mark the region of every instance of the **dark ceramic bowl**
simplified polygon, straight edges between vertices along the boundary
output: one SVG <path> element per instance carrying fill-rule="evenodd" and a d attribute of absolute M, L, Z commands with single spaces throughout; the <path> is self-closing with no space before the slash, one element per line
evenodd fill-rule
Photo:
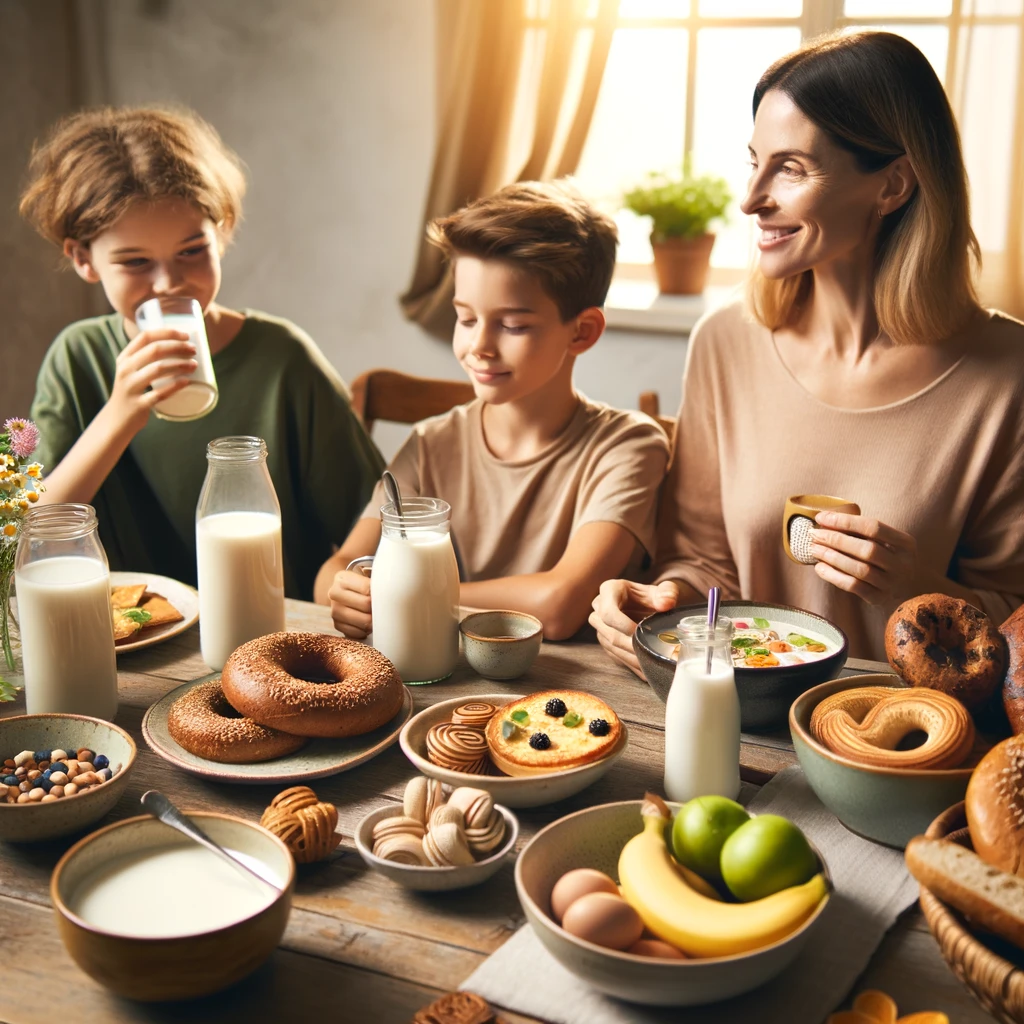
<path fill-rule="evenodd" d="M 963 799 L 973 769 L 969 767 L 943 770 L 886 768 L 864 765 L 836 754 L 819 743 L 810 732 L 810 716 L 821 701 L 835 693 L 866 686 L 905 687 L 899 677 L 887 674 L 868 674 L 829 681 L 817 686 L 798 697 L 791 708 L 789 719 L 794 749 L 809 784 L 823 804 L 850 830 L 861 836 L 901 850 L 913 836 L 924 833 L 932 821 L 947 808 Z"/>
<path fill-rule="evenodd" d="M 735 679 L 740 702 L 742 730 L 746 732 L 771 731 L 785 727 L 790 706 L 799 695 L 813 686 L 838 676 L 847 660 L 848 642 L 842 630 L 828 620 L 809 612 L 786 606 L 739 601 L 724 601 L 720 607 L 721 614 L 738 621 L 748 621 L 758 617 L 779 621 L 819 634 L 836 647 L 835 653 L 819 660 L 797 665 L 784 665 L 759 669 L 740 667 L 735 668 Z M 641 621 L 633 636 L 633 647 L 647 681 L 662 701 L 666 701 L 676 667 L 676 661 L 671 655 L 673 644 L 660 638 L 660 634 L 673 633 L 682 617 L 706 614 L 706 606 L 692 605 L 652 615 Z"/>

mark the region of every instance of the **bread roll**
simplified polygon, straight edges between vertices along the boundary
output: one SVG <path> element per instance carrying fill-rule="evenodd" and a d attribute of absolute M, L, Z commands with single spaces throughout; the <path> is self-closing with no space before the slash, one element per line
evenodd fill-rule
<path fill-rule="evenodd" d="M 938 898 L 964 914 L 974 923 L 1024 949 L 1024 880 L 988 865 L 969 849 L 949 841 L 918 836 L 911 840 L 905 851 L 906 863 L 912 875 Z"/>
<path fill-rule="evenodd" d="M 981 760 L 970 778 L 965 799 L 965 810 L 974 850 L 985 862 L 1012 874 L 1024 876 L 1024 735 L 1012 737 L 996 745 Z"/>

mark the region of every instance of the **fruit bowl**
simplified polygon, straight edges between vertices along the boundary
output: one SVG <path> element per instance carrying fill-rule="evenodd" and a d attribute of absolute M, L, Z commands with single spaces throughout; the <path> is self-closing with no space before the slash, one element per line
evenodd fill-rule
<path fill-rule="evenodd" d="M 670 1006 L 700 1005 L 734 997 L 758 987 L 783 971 L 798 955 L 819 923 L 829 898 L 823 898 L 805 922 L 781 940 L 748 953 L 711 958 L 676 960 L 651 958 L 608 949 L 576 937 L 563 930 L 550 915 L 550 896 L 555 883 L 566 871 L 589 866 L 618 879 L 618 857 L 625 843 L 643 829 L 640 800 L 595 806 L 564 817 L 538 832 L 522 851 L 515 868 L 516 888 L 526 916 L 542 944 L 564 967 L 603 993 L 634 1003 Z M 816 850 L 821 870 L 828 879 L 827 867 Z"/>
<path fill-rule="evenodd" d="M 735 680 L 740 702 L 742 731 L 761 732 L 785 727 L 789 707 L 798 695 L 814 685 L 838 676 L 847 660 L 848 642 L 842 630 L 828 620 L 803 610 L 780 605 L 754 603 L 747 601 L 723 601 L 720 606 L 722 615 L 741 621 L 758 617 L 779 621 L 820 635 L 837 649 L 825 658 L 801 664 L 762 668 L 735 667 Z M 646 679 L 659 698 L 666 702 L 676 668 L 676 661 L 672 654 L 673 645 L 660 637 L 667 632 L 671 633 L 683 617 L 707 613 L 705 607 L 693 605 L 651 615 L 641 621 L 633 635 L 633 648 Z"/>

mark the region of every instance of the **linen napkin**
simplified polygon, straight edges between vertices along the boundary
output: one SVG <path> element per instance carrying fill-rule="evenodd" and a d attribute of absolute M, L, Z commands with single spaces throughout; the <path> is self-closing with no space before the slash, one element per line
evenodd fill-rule
<path fill-rule="evenodd" d="M 798 765 L 785 769 L 759 791 L 748 804 L 752 812 L 779 814 L 795 822 L 825 856 L 835 888 L 823 917 L 798 959 L 782 974 L 764 986 L 735 999 L 702 1007 L 672 1008 L 643 1007 L 604 996 L 561 966 L 544 948 L 527 924 L 484 962 L 461 986 L 508 1010 L 535 1016 L 552 1024 L 667 1024 L 684 1020 L 690 1024 L 819 1024 L 845 998 L 895 919 L 917 899 L 918 887 L 906 870 L 902 854 L 851 834 L 816 798 Z"/>

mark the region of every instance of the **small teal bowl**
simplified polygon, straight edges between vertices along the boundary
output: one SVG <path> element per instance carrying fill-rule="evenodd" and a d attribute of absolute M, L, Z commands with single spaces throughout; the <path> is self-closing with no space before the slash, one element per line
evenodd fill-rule
<path fill-rule="evenodd" d="M 465 659 L 479 675 L 491 680 L 510 680 L 522 676 L 529 668 L 539 652 L 543 639 L 543 628 L 540 620 L 530 614 L 509 610 L 472 612 L 460 622 Z"/>
<path fill-rule="evenodd" d="M 800 695 L 790 709 L 789 722 L 793 745 L 802 769 L 811 787 L 821 801 L 850 831 L 876 842 L 902 850 L 914 835 L 923 834 L 934 819 L 949 807 L 964 799 L 972 768 L 940 770 L 892 769 L 863 765 L 833 753 L 817 741 L 810 732 L 810 721 L 814 708 L 825 698 L 842 691 L 868 686 L 905 687 L 899 678 L 890 674 L 867 674 L 824 682 Z"/>

